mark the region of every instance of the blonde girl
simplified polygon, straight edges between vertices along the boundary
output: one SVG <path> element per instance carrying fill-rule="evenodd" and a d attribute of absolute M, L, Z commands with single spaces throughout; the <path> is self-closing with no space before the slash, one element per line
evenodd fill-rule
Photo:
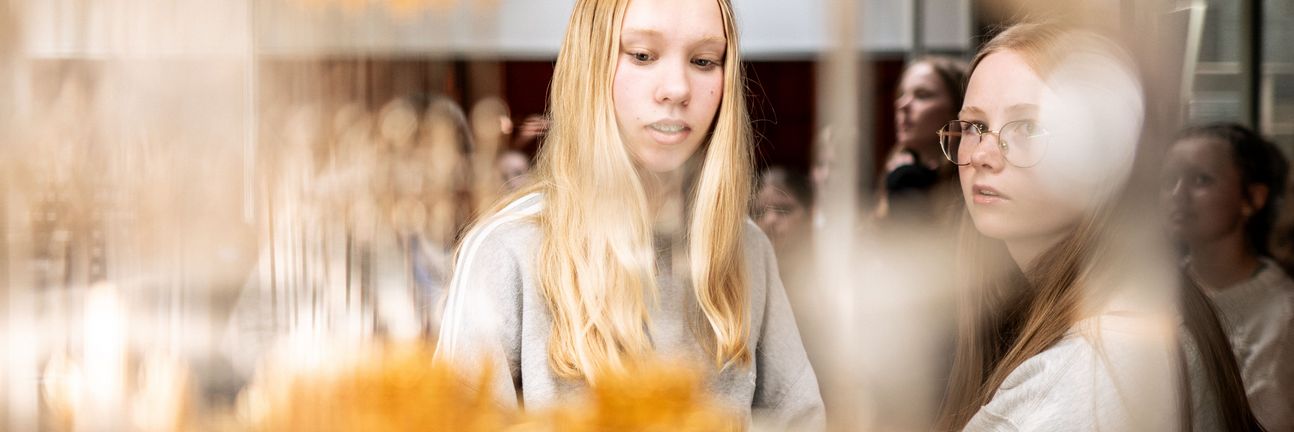
<path fill-rule="evenodd" d="M 578 0 L 555 66 L 549 109 L 551 127 L 539 155 L 534 184 L 515 193 L 473 228 L 460 246 L 439 340 L 438 356 L 464 365 L 492 364 L 497 376 L 490 389 L 506 404 L 523 404 L 527 409 L 553 404 L 635 361 L 661 356 L 690 360 L 710 370 L 710 388 L 725 404 L 779 424 L 821 425 L 823 413 L 816 377 L 806 357 L 768 240 L 747 217 L 752 178 L 750 135 L 734 14 L 729 0 Z"/>

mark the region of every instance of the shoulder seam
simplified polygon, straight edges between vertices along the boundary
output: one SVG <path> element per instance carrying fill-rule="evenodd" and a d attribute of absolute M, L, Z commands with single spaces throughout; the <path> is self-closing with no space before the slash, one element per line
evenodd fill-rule
<path fill-rule="evenodd" d="M 463 310 L 462 292 L 466 277 L 471 271 L 474 257 L 483 242 L 493 231 L 506 224 L 537 214 L 542 207 L 542 202 L 538 200 L 539 193 L 534 193 L 525 196 L 511 203 L 476 229 L 464 238 L 462 248 L 455 263 L 450 283 L 439 335 L 437 342 L 438 350 L 445 349 L 452 351 L 456 345 L 456 324 L 461 322 Z"/>

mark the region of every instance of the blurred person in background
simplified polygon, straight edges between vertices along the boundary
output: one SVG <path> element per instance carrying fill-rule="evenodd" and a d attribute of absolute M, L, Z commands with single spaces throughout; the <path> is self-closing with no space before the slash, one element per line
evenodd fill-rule
<path fill-rule="evenodd" d="M 823 127 L 815 133 L 809 176 L 813 190 L 817 194 L 821 194 L 825 189 L 828 180 L 831 176 L 831 171 L 835 161 L 835 149 L 832 140 L 832 129 L 828 127 Z M 819 208 L 820 202 L 816 202 L 810 210 L 810 219 L 814 228 L 822 228 L 825 224 L 825 216 Z"/>
<path fill-rule="evenodd" d="M 884 380 L 877 380 L 874 385 L 890 390 L 910 392 L 911 407 L 884 407 L 885 411 L 894 413 L 912 409 L 905 420 L 910 427 L 928 428 L 930 424 L 911 423 L 919 416 L 928 422 L 943 398 L 954 352 L 956 323 L 952 316 L 955 309 L 952 268 L 955 260 L 957 223 L 962 203 L 959 195 L 957 169 L 942 152 L 938 132 L 943 125 L 956 118 L 963 101 L 966 70 L 965 62 L 948 57 L 926 56 L 912 61 L 904 70 L 895 93 L 895 143 L 878 178 L 873 209 L 863 220 L 868 228 L 865 247 L 877 266 L 868 279 L 885 287 L 887 300 L 931 313 L 931 317 L 904 326 L 893 322 L 895 329 L 906 329 L 908 346 L 886 350 L 912 358 L 921 358 L 920 362 L 906 362 L 904 370 L 883 371 Z"/>
<path fill-rule="evenodd" d="M 528 155 L 536 153 L 550 127 L 550 121 L 542 115 L 538 114 L 531 114 L 523 120 L 520 127 L 516 128 L 512 139 L 511 148 Z"/>
<path fill-rule="evenodd" d="M 549 127 L 549 121 L 541 115 L 534 114 L 526 117 L 519 128 L 516 128 L 509 148 L 501 153 L 497 161 L 497 166 L 503 182 L 505 193 L 514 192 L 527 184 L 530 178 L 529 173 L 533 165 L 531 155 L 537 151 Z"/>
<path fill-rule="evenodd" d="M 938 130 L 947 122 L 956 119 L 963 100 L 966 66 L 963 62 L 948 57 L 928 56 L 912 62 L 903 72 L 895 101 L 896 143 L 884 167 L 883 178 L 874 217 L 879 220 L 918 224 L 937 223 L 951 226 L 958 211 L 956 167 L 948 162 L 939 146 Z"/>
<path fill-rule="evenodd" d="M 514 192 L 519 189 L 527 183 L 529 179 L 529 172 L 531 168 L 531 159 L 525 154 L 516 150 L 509 149 L 500 154 L 497 160 L 497 167 L 503 186 L 505 194 Z"/>
<path fill-rule="evenodd" d="M 1087 31 L 1048 24 L 1021 24 L 1006 29 L 982 47 L 971 66 L 971 76 L 959 119 L 941 128 L 941 146 L 958 169 L 967 210 L 957 265 L 960 301 L 957 351 L 948 394 L 937 427 L 947 430 L 1257 430 L 1228 341 L 1206 297 L 1194 285 L 1177 280 L 1169 253 L 1152 248 L 1160 242 L 1144 217 L 1146 170 L 1134 170 L 1146 108 L 1140 80 L 1129 54 L 1111 40 Z"/>
<path fill-rule="evenodd" d="M 555 66 L 549 102 L 551 126 L 541 149 L 532 184 L 505 198 L 472 229 L 460 246 L 435 355 L 463 366 L 479 365 L 496 371 L 489 390 L 506 406 L 541 410 L 580 394 L 589 384 L 623 375 L 632 364 L 664 357 L 695 363 L 708 376 L 710 393 L 727 407 L 774 428 L 821 429 L 825 419 L 816 377 L 805 353 L 769 241 L 748 218 L 752 181 L 751 136 L 734 14 L 729 0 L 706 1 L 578 0 Z"/>
<path fill-rule="evenodd" d="M 1271 256 L 1270 239 L 1289 171 L 1288 162 L 1276 146 L 1248 128 L 1237 124 L 1212 124 L 1187 129 L 1178 138 L 1168 153 L 1162 192 L 1170 210 L 1170 229 L 1186 255 L 1184 267 L 1215 304 L 1236 355 L 1250 403 L 1256 415 L 1269 431 L 1294 431 L 1294 344 L 1294 283 Z"/>
<path fill-rule="evenodd" d="M 760 176 L 754 203 L 753 217 L 756 223 L 770 239 L 780 258 L 785 258 L 792 250 L 808 245 L 811 228 L 810 212 L 814 205 L 814 192 L 808 175 L 802 171 L 779 166 L 767 168 Z"/>
<path fill-rule="evenodd" d="M 815 311 L 820 299 L 813 298 L 809 289 L 817 284 L 813 245 L 814 231 L 811 218 L 815 200 L 812 181 L 805 171 L 779 166 L 766 168 L 758 177 L 757 188 L 753 203 L 752 219 L 769 238 L 775 251 L 780 274 L 800 329 L 806 334 L 817 330 L 813 319 L 808 319 Z M 804 341 L 812 361 L 817 362 L 817 352 L 810 337 L 805 336 Z"/>
<path fill-rule="evenodd" d="M 435 331 L 439 325 L 438 307 L 444 300 L 449 279 L 454 244 L 472 216 L 471 194 L 478 192 L 473 186 L 475 174 L 471 169 L 471 154 L 478 149 L 466 113 L 455 101 L 443 96 L 432 96 L 429 100 L 422 114 L 418 130 L 418 144 L 411 158 L 421 172 L 421 186 L 418 207 L 425 215 L 419 219 L 419 227 L 408 236 L 411 270 L 418 287 L 418 310 L 428 312 L 430 330 Z"/>

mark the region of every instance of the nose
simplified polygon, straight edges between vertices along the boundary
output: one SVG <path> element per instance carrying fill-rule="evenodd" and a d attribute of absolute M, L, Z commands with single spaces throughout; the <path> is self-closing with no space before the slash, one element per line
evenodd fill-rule
<path fill-rule="evenodd" d="M 975 147 L 972 154 L 971 161 L 971 165 L 977 168 L 992 172 L 999 171 L 1004 168 L 1005 162 L 1001 149 L 999 139 L 995 134 L 985 132 L 980 135 L 979 143 L 973 143 Z"/>
<path fill-rule="evenodd" d="M 660 79 L 657 86 L 656 93 L 657 102 L 662 103 L 668 103 L 686 106 L 690 100 L 690 92 L 691 90 L 687 75 L 687 64 L 681 66 L 662 62 Z"/>
<path fill-rule="evenodd" d="M 902 95 L 895 99 L 895 105 L 896 109 L 901 111 L 909 107 L 912 99 L 909 95 Z"/>

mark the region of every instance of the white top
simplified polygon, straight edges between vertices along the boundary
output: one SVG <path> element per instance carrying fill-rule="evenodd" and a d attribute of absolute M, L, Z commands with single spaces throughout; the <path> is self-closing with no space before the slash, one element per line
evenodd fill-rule
<path fill-rule="evenodd" d="M 1224 328 L 1235 352 L 1251 407 L 1260 422 L 1270 431 L 1294 431 L 1294 283 L 1276 263 L 1264 258 L 1262 269 L 1254 278 L 1226 289 L 1209 293 L 1217 308 Z"/>
<path fill-rule="evenodd" d="M 967 424 L 965 431 L 1153 431 L 1184 430 L 1186 425 L 1179 425 L 1179 358 L 1172 342 L 1173 326 L 1147 316 L 1122 313 L 1108 313 L 1083 320 L 1073 326 L 1060 342 L 1024 362 L 1008 375 L 991 400 Z M 1204 391 L 1207 379 L 1193 343 L 1182 328 L 1177 326 L 1187 360 L 1193 400 L 1192 421 L 1195 430 L 1222 430 L 1214 394 Z"/>

